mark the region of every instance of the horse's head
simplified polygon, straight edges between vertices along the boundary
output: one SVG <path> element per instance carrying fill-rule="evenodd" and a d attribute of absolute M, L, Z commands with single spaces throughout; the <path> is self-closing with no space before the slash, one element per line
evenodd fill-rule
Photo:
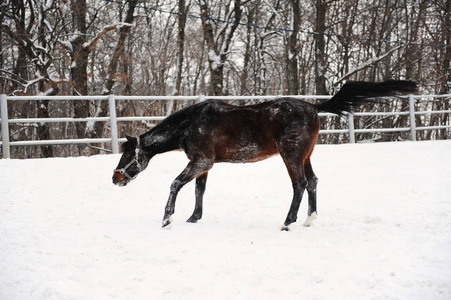
<path fill-rule="evenodd" d="M 118 165 L 114 171 L 112 179 L 114 185 L 124 186 L 128 184 L 131 180 L 135 179 L 137 175 L 147 167 L 149 160 L 149 158 L 145 151 L 140 147 L 139 136 L 138 138 L 126 136 L 127 140 L 122 146 L 123 153 L 120 160 Z"/>

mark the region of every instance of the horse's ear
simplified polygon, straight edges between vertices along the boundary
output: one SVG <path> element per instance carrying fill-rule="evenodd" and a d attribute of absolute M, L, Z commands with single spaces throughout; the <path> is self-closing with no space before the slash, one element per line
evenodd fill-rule
<path fill-rule="evenodd" d="M 126 135 L 125 136 L 126 138 L 129 143 L 135 146 L 137 146 L 137 138 Z"/>
<path fill-rule="evenodd" d="M 126 139 L 131 143 L 133 143 L 134 139 L 133 137 L 126 135 L 125 134 Z"/>

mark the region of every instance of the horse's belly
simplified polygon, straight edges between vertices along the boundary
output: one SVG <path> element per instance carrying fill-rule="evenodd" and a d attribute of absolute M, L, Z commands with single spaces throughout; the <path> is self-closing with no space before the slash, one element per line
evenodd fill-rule
<path fill-rule="evenodd" d="M 276 145 L 275 140 L 271 128 L 256 121 L 251 118 L 240 122 L 235 121 L 225 122 L 222 123 L 222 128 L 212 131 L 212 137 L 211 139 L 215 154 L 215 160 L 219 162 L 224 162 L 243 163 L 260 161 L 278 153 L 278 149 Z"/>
<path fill-rule="evenodd" d="M 241 148 L 224 148 L 216 150 L 216 161 L 219 162 L 244 163 L 255 162 L 263 160 L 274 155 L 278 153 L 276 145 L 275 147 L 262 148 L 257 145 L 251 145 Z"/>

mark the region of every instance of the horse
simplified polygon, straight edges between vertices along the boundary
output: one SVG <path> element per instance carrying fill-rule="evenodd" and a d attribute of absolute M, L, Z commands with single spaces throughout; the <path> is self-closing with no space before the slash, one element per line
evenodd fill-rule
<path fill-rule="evenodd" d="M 313 104 L 293 98 L 284 97 L 254 105 L 236 106 L 217 100 L 207 100 L 182 109 L 167 117 L 149 131 L 137 137 L 126 136 L 127 141 L 121 145 L 123 153 L 112 177 L 113 183 L 119 186 L 125 186 L 147 167 L 149 162 L 155 155 L 174 150 L 183 150 L 190 162 L 171 184 L 169 197 L 165 207 L 162 228 L 171 224 L 178 192 L 187 183 L 195 179 L 195 208 L 187 222 L 196 223 L 202 218 L 204 192 L 209 171 L 215 163 L 225 162 L 232 163 L 247 163 L 260 161 L 277 154 L 281 156 L 291 179 L 293 190 L 293 196 L 288 214 L 281 229 L 288 231 L 290 224 L 296 222 L 299 209 L 305 189 L 308 193 L 308 211 L 304 226 L 311 226 L 317 215 L 317 187 L 318 179 L 313 170 L 310 158 L 317 140 L 320 127 L 318 112 L 322 111 L 337 114 L 342 116 L 353 112 L 353 108 L 378 97 L 392 96 L 409 94 L 416 92 L 416 83 L 409 81 L 392 80 L 377 83 L 356 81 L 345 83 L 339 91 L 328 101 L 318 104 Z"/>

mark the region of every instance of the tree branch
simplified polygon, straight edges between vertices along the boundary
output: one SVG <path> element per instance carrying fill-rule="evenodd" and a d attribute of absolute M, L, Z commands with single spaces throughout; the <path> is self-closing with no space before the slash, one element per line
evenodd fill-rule
<path fill-rule="evenodd" d="M 377 57 L 372 58 L 364 62 L 338 79 L 334 84 L 334 86 L 338 85 L 341 82 L 347 79 L 351 76 L 359 71 L 364 69 L 377 62 L 380 61 L 386 57 L 393 52 L 405 46 L 406 45 L 401 45 L 399 46 L 394 48 L 389 50 L 389 51 Z"/>
<path fill-rule="evenodd" d="M 104 27 L 101 32 L 98 33 L 96 37 L 89 42 L 82 46 L 87 49 L 88 53 L 89 52 L 93 49 L 96 44 L 100 39 L 103 35 L 112 30 L 114 30 L 121 27 L 133 27 L 133 24 L 120 22 L 121 23 L 117 23 L 110 25 Z"/>

